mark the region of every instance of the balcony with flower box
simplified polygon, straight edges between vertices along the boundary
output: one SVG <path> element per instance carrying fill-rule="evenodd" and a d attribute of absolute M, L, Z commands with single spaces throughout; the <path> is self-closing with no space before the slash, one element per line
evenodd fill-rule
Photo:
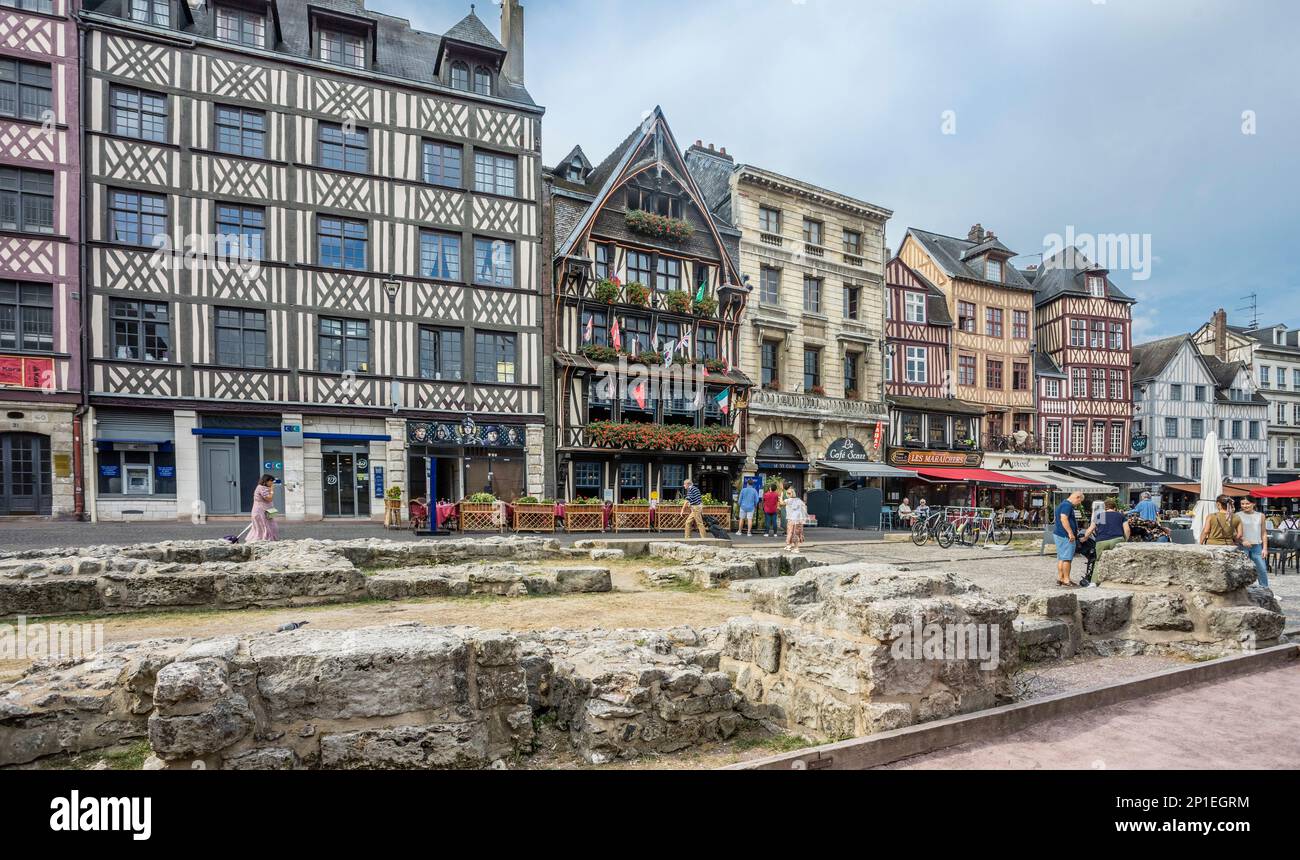
<path fill-rule="evenodd" d="M 839 398 L 819 394 L 783 392 L 764 388 L 751 391 L 750 414 L 783 417 L 798 415 L 802 418 L 853 422 L 865 424 L 873 424 L 878 421 L 886 421 L 888 416 L 887 409 L 883 402 L 861 399 Z"/>

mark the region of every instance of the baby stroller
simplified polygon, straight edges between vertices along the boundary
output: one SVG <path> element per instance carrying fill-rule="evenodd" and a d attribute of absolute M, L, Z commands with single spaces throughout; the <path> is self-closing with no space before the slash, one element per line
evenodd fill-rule
<path fill-rule="evenodd" d="M 707 529 L 713 538 L 719 539 L 730 540 L 731 536 L 725 528 L 723 528 L 715 517 L 702 517 Z"/>
<path fill-rule="evenodd" d="M 1079 582 L 1080 587 L 1086 587 L 1091 584 L 1093 573 L 1098 557 L 1095 538 L 1090 537 L 1085 540 L 1080 539 L 1076 540 L 1076 557 L 1081 557 L 1086 560 L 1086 567 L 1084 575 Z"/>

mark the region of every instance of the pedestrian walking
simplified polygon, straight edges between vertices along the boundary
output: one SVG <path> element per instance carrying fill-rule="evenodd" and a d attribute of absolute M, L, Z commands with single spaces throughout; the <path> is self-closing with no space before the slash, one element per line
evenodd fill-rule
<path fill-rule="evenodd" d="M 278 541 L 278 527 L 274 519 L 278 511 L 273 507 L 275 478 L 268 474 L 263 474 L 253 494 L 253 499 L 250 532 L 246 542 L 269 541 Z"/>
<path fill-rule="evenodd" d="M 1059 504 L 1055 510 L 1053 535 L 1057 550 L 1058 586 L 1071 587 L 1075 585 L 1070 578 L 1073 559 L 1076 551 L 1077 526 L 1076 517 L 1076 507 L 1084 502 L 1084 494 L 1077 490 Z"/>
<path fill-rule="evenodd" d="M 1268 549 L 1268 535 L 1264 523 L 1264 515 L 1256 510 L 1255 501 L 1249 498 L 1243 498 L 1241 502 L 1242 509 L 1238 517 L 1240 524 L 1237 534 L 1239 545 L 1255 565 L 1259 584 L 1268 589 L 1269 583 L 1266 560 Z"/>
<path fill-rule="evenodd" d="M 775 484 L 769 484 L 762 498 L 762 503 L 764 515 L 764 524 L 765 536 L 771 537 L 777 534 L 778 513 L 780 509 L 781 500 Z"/>
<path fill-rule="evenodd" d="M 806 518 L 806 506 L 804 502 L 795 492 L 793 488 L 787 489 L 784 509 L 787 522 L 787 540 L 786 549 L 793 551 L 799 549 L 803 541 L 803 529 Z"/>
<path fill-rule="evenodd" d="M 684 539 L 689 539 L 691 535 L 692 524 L 697 525 L 700 538 L 706 538 L 706 530 L 702 515 L 703 507 L 703 500 L 701 491 L 693 483 L 690 479 L 685 479 L 683 483 L 684 497 L 682 512 L 687 514 L 684 530 Z"/>
<path fill-rule="evenodd" d="M 1233 503 L 1231 498 L 1225 495 L 1221 495 L 1215 500 L 1218 510 L 1207 519 L 1200 538 L 1200 543 L 1204 545 L 1223 546 L 1232 546 L 1237 545 L 1241 528 L 1241 520 L 1235 512 Z"/>
<path fill-rule="evenodd" d="M 736 534 L 740 535 L 743 528 L 746 532 L 746 536 L 752 536 L 753 521 L 759 500 L 759 493 L 752 483 L 747 480 L 739 495 L 738 504 L 740 515 Z"/>

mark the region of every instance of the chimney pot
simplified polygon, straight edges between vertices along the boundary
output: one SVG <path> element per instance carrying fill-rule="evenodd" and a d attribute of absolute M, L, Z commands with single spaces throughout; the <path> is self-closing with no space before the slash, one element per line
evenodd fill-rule
<path fill-rule="evenodd" d="M 501 16 L 500 20 L 501 36 L 500 41 L 507 51 L 501 72 L 505 79 L 521 86 L 524 84 L 524 9 L 518 0 L 501 0 Z"/>
<path fill-rule="evenodd" d="M 723 156 L 727 154 L 726 148 L 724 147 L 720 147 L 720 152 Z"/>
<path fill-rule="evenodd" d="M 695 146 L 700 148 L 704 147 L 701 139 L 697 139 L 695 142 Z"/>

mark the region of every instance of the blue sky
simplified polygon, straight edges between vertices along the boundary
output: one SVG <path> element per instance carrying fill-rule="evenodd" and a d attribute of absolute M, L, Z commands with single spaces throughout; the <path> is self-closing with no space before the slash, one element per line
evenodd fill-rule
<path fill-rule="evenodd" d="M 547 113 L 543 125 L 544 157 L 550 165 L 578 142 L 598 161 L 656 104 L 662 105 L 680 143 L 713 142 L 742 160 L 891 208 L 888 242 L 895 249 L 908 225 L 961 236 L 978 221 L 1018 253 L 1040 254 L 1050 233 L 1135 234 L 1151 237 L 1150 278 L 1134 281 L 1131 270 L 1111 272 L 1116 284 L 1137 297 L 1135 336 L 1141 340 L 1192 330 L 1223 305 L 1235 324 L 1248 321 L 1246 294 L 1257 293 L 1261 322 L 1300 326 L 1300 274 L 1290 265 L 1300 206 L 1300 65 L 1296 59 L 1300 3 L 1281 0 L 600 0 L 525 0 L 527 85 Z M 367 0 L 371 9 L 410 18 L 417 28 L 443 32 L 468 12 L 469 4 L 439 0 Z M 479 1 L 478 15 L 497 31 L 498 6 Z M 1253 111 L 1254 134 L 1242 133 L 1245 111 Z M 944 117 L 955 118 L 955 134 L 944 134 Z"/>

